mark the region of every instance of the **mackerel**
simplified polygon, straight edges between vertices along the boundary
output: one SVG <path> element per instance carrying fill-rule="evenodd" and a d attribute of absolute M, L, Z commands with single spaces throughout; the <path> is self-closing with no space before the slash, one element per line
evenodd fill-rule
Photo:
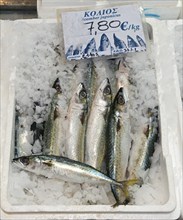
<path fill-rule="evenodd" d="M 49 113 L 48 119 L 46 122 L 44 134 L 44 144 L 43 153 L 45 154 L 56 155 L 60 155 L 60 152 L 63 139 L 64 139 L 62 126 L 63 120 L 63 115 L 62 117 L 63 111 L 63 103 L 62 105 L 63 98 L 62 91 L 60 85 L 59 79 L 58 78 L 55 82 L 54 87 L 56 90 L 56 91 L 52 99 L 51 106 L 50 115 Z"/>
<path fill-rule="evenodd" d="M 155 148 L 155 143 L 157 142 L 158 138 L 159 123 L 158 118 L 158 113 L 156 109 L 152 110 L 151 108 L 148 113 L 148 123 L 147 128 L 139 131 L 138 136 L 134 141 L 134 143 L 131 152 L 128 169 L 128 178 L 135 177 L 133 178 L 138 178 L 139 176 L 144 177 L 142 176 L 141 176 L 144 172 L 145 171 L 151 167 L 151 158 L 153 155 Z"/>
<path fill-rule="evenodd" d="M 66 155 L 71 159 L 76 160 L 82 162 L 84 162 L 84 144 L 85 130 L 87 111 L 87 93 L 83 83 L 80 83 L 77 88 L 72 98 L 71 97 L 70 105 L 69 105 L 67 117 L 68 121 L 68 132 L 69 136 L 66 141 Z"/>
<path fill-rule="evenodd" d="M 86 134 L 86 157 L 85 162 L 90 165 L 99 170 L 101 170 L 101 168 L 105 153 L 106 149 L 105 137 L 106 133 L 107 117 L 108 111 L 111 104 L 112 99 L 112 95 L 110 83 L 108 79 L 104 79 L 98 89 L 94 98 L 88 120 Z"/>
<path fill-rule="evenodd" d="M 72 160 L 68 158 L 60 156 L 46 155 L 32 155 L 30 156 L 25 156 L 13 159 L 13 164 L 14 164 L 21 169 L 28 171 L 37 175 L 41 175 L 49 178 L 62 179 L 60 180 L 67 181 L 77 183 L 91 183 L 96 184 L 109 183 L 120 187 L 123 188 L 126 183 L 126 181 L 117 182 L 117 181 L 107 176 L 101 172 L 90 166 L 84 163 L 82 163 L 78 161 Z"/>
<path fill-rule="evenodd" d="M 86 88 L 89 90 L 87 91 L 88 97 L 88 109 L 90 109 L 93 101 L 94 95 L 96 91 L 96 85 L 97 75 L 96 70 L 93 59 L 91 59 L 91 61 L 87 64 L 88 72 L 87 70 L 86 84 L 85 82 Z"/>
<path fill-rule="evenodd" d="M 107 150 L 107 170 L 109 176 L 117 181 L 120 181 L 126 179 L 126 172 L 128 164 L 129 154 L 131 146 L 130 127 L 130 121 L 128 111 L 128 104 L 125 98 L 124 93 L 124 89 L 120 88 L 116 95 L 111 107 L 108 119 L 108 123 L 106 136 Z M 114 196 L 116 200 L 116 205 L 123 204 L 127 204 L 129 195 L 127 191 L 123 191 L 118 186 L 111 186 Z"/>

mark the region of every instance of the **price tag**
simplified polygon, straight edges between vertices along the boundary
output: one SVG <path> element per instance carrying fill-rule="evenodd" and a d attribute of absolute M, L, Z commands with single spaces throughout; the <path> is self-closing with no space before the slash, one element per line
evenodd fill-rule
<path fill-rule="evenodd" d="M 81 11 L 65 12 L 61 12 L 64 37 L 65 53 L 67 60 L 77 59 L 76 60 L 87 58 L 102 56 L 111 56 L 124 53 L 131 52 L 137 52 L 146 50 L 146 44 L 142 24 L 141 16 L 137 5 L 125 5 L 127 6 L 111 7 L 100 9 L 96 9 Z"/>

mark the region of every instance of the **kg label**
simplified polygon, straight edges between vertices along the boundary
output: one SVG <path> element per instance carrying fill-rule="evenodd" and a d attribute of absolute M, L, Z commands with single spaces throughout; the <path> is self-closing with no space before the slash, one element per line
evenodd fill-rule
<path fill-rule="evenodd" d="M 146 43 L 144 35 L 141 17 L 140 12 L 137 5 L 127 5 L 125 6 L 113 7 L 101 9 L 93 10 L 78 11 L 68 12 L 62 12 L 61 16 L 62 20 L 64 39 L 65 53 L 67 60 L 76 60 L 94 57 L 105 56 L 111 56 L 131 52 L 137 52 L 146 50 Z"/>

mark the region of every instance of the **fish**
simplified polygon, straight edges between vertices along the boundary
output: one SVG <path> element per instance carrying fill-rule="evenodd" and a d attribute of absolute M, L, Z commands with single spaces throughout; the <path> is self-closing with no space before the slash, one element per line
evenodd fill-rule
<path fill-rule="evenodd" d="M 83 52 L 84 54 L 83 53 L 84 57 L 96 56 L 95 55 L 97 54 L 96 43 L 95 39 L 93 37 L 87 45 Z"/>
<path fill-rule="evenodd" d="M 124 93 L 124 89 L 121 87 L 118 91 L 111 106 L 108 118 L 108 123 L 106 133 L 107 155 L 107 159 L 106 164 L 108 176 L 109 176 L 117 181 L 120 181 L 126 179 L 126 172 L 128 164 L 130 150 L 131 148 L 131 138 L 130 133 L 131 129 L 130 124 L 130 120 L 128 110 L 128 103 L 125 98 Z M 112 185 L 111 188 L 114 196 L 116 200 L 115 206 L 122 204 L 127 204 L 129 201 L 129 193 L 126 188 L 125 190 L 121 190 L 119 187 Z"/>
<path fill-rule="evenodd" d="M 98 49 L 99 52 L 102 52 L 108 50 L 110 51 L 110 55 L 111 54 L 113 49 L 111 45 L 110 41 L 107 36 L 106 34 L 102 34 L 100 41 L 100 45 Z"/>
<path fill-rule="evenodd" d="M 62 127 L 63 117 L 62 115 L 63 109 L 62 101 L 63 99 L 62 91 L 58 77 L 57 80 L 55 82 L 53 87 L 57 90 L 56 91 L 52 99 L 50 113 L 48 116 L 48 118 L 45 124 L 44 137 L 44 142 L 43 153 L 46 154 L 60 155 L 60 153 L 62 142 L 64 138 L 64 135 Z"/>
<path fill-rule="evenodd" d="M 62 156 L 46 155 L 31 155 L 29 156 L 25 156 L 13 159 L 12 162 L 15 166 L 26 171 L 49 178 L 57 179 L 74 183 L 81 183 L 79 184 L 85 183 L 98 184 L 109 183 L 113 185 L 116 185 L 122 188 L 123 188 L 126 183 L 126 181 L 124 181 L 118 182 L 92 167 L 84 163 L 67 158 Z M 134 181 L 132 180 L 128 180 L 132 182 Z"/>
<path fill-rule="evenodd" d="M 85 87 L 86 86 L 88 98 L 88 107 L 89 111 L 91 109 L 91 105 L 93 101 L 97 86 L 96 87 L 98 75 L 97 74 L 95 65 L 93 59 L 91 59 L 87 64 L 87 73 L 82 77 L 86 78 L 84 80 Z"/>
<path fill-rule="evenodd" d="M 158 140 L 159 126 L 158 116 L 157 112 L 151 112 L 151 109 L 149 113 L 149 121 L 148 128 L 146 134 L 147 140 L 146 145 L 147 147 L 145 152 L 146 152 L 144 156 L 144 160 L 141 162 L 141 166 L 145 171 L 151 167 L 151 157 L 152 157 L 155 150 L 155 144 Z"/>
<path fill-rule="evenodd" d="M 97 91 L 92 104 L 90 113 L 87 124 L 86 135 L 86 153 L 85 162 L 90 165 L 99 170 L 101 170 L 102 163 L 105 155 L 106 149 L 105 144 L 106 146 L 105 139 L 106 131 L 107 117 L 108 111 L 112 101 L 112 93 L 110 83 L 108 78 L 107 78 L 102 81 L 102 82 Z"/>
<path fill-rule="evenodd" d="M 77 87 L 77 88 L 72 97 L 68 109 L 67 120 L 68 118 L 68 130 L 69 136 L 66 140 L 66 154 L 68 158 L 82 162 L 84 162 L 84 143 L 86 122 L 87 110 L 87 92 L 83 83 L 80 83 Z"/>
<path fill-rule="evenodd" d="M 127 40 L 129 49 L 130 48 L 139 47 L 139 45 L 137 43 L 133 38 L 128 35 L 127 36 Z"/>
<path fill-rule="evenodd" d="M 155 148 L 155 144 L 158 140 L 159 126 L 158 111 L 155 109 L 149 109 L 147 113 L 148 117 L 148 123 L 145 129 L 140 129 L 140 135 L 138 132 L 138 136 L 134 141 L 134 143 L 131 150 L 131 154 L 128 167 L 128 178 L 138 178 L 139 176 L 143 178 L 142 174 L 151 167 L 151 158 L 153 155 Z"/>
<path fill-rule="evenodd" d="M 127 47 L 124 41 L 120 40 L 118 37 L 117 38 L 115 34 L 113 34 L 114 44 L 117 50 L 118 49 L 126 49 Z"/>
<path fill-rule="evenodd" d="M 77 46 L 73 53 L 73 55 L 80 55 L 82 52 L 82 46 L 80 45 L 78 46 Z"/>
<path fill-rule="evenodd" d="M 136 38 L 140 46 L 145 47 L 146 47 L 146 43 L 144 41 L 140 36 L 136 35 Z"/>

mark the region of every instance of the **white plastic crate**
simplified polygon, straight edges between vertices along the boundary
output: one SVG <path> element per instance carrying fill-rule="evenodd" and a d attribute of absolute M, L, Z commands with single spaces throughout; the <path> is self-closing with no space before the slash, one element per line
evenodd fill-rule
<path fill-rule="evenodd" d="M 14 101 L 15 99 L 13 79 L 9 73 L 13 70 L 8 69 L 8 61 L 11 55 L 11 48 L 8 47 L 8 36 L 6 36 L 6 22 L 2 22 L 2 59 L 1 91 L 1 160 L 1 211 L 2 219 L 86 219 L 178 219 L 180 215 L 180 197 L 181 177 L 180 173 L 182 169 L 181 162 L 181 157 L 178 157 L 180 151 L 181 143 L 180 121 L 181 115 L 180 99 L 176 81 L 177 83 L 177 73 L 175 61 L 174 47 L 169 36 L 169 32 L 166 23 L 162 21 L 148 20 L 153 29 L 153 35 L 156 53 L 156 67 L 161 119 L 161 126 L 162 144 L 164 160 L 164 169 L 166 170 L 167 178 L 167 201 L 162 205 L 154 205 L 140 206 L 134 205 L 124 206 L 120 206 L 115 209 L 108 205 L 67 206 L 23 205 L 12 205 L 9 201 L 7 196 L 8 192 L 8 186 L 10 165 L 13 154 L 13 150 L 14 144 L 11 143 L 14 141 L 13 135 L 14 125 Z M 25 21 L 23 22 L 40 23 L 41 25 L 42 20 L 33 20 L 29 21 Z M 166 56 L 166 54 L 171 54 L 171 56 Z M 54 22 L 48 20 L 45 22 Z M 10 29 L 8 33 L 12 33 Z M 172 114 L 174 115 L 173 120 L 172 119 Z M 166 38 L 166 44 L 164 43 Z"/>
<path fill-rule="evenodd" d="M 182 14 L 182 1 L 180 0 L 163 0 L 143 1 L 139 1 L 139 2 L 132 0 L 126 0 L 128 1 L 123 1 L 123 4 L 131 4 L 138 3 L 145 9 L 145 13 L 147 17 L 152 17 L 160 19 L 176 19 L 181 18 Z M 56 10 L 61 8 L 76 7 L 81 6 L 79 7 L 88 6 L 92 6 L 105 4 L 109 4 L 109 1 L 102 0 L 96 2 L 96 0 L 82 1 L 78 0 L 78 1 L 69 0 L 71 1 L 60 0 L 56 0 L 52 1 L 48 0 L 37 0 L 37 5 L 38 17 L 41 18 L 55 18 L 56 16 Z M 121 0 L 115 0 L 111 2 L 118 4 L 121 4 Z"/>

